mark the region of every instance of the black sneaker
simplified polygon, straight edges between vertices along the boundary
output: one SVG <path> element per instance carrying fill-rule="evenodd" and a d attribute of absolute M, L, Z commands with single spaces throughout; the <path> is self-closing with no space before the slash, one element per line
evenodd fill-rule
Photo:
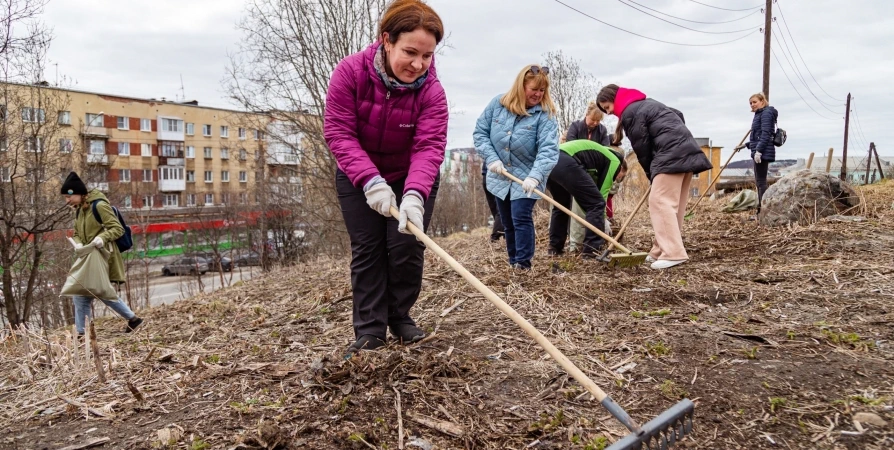
<path fill-rule="evenodd" d="M 362 335 L 349 347 L 344 358 L 350 358 L 353 354 L 363 350 L 375 350 L 385 345 L 385 341 L 382 339 L 372 335 Z"/>
<path fill-rule="evenodd" d="M 564 253 L 564 251 L 555 249 L 553 248 L 548 248 L 548 256 L 562 256 Z"/>
<path fill-rule="evenodd" d="M 134 317 L 130 319 L 129 319 L 126 327 L 124 331 L 125 333 L 129 333 L 134 331 L 143 323 L 143 319 L 142 319 L 138 317 Z"/>
<path fill-rule="evenodd" d="M 390 325 L 389 327 L 392 334 L 402 344 L 411 344 L 420 341 L 426 337 L 425 332 L 416 326 L 415 324 L 406 324 Z"/>

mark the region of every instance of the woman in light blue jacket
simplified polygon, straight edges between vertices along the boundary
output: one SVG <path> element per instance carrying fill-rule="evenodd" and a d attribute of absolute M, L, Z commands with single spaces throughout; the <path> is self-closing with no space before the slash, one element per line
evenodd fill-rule
<path fill-rule="evenodd" d="M 527 65 L 518 75 L 511 89 L 507 93 L 494 97 L 477 121 L 473 136 L 476 149 L 485 161 L 489 171 L 486 181 L 487 189 L 496 197 L 498 209 L 505 228 L 505 236 L 510 265 L 515 268 L 530 270 L 535 248 L 535 236 L 533 220 L 533 207 L 539 197 L 533 194 L 534 189 L 545 190 L 545 184 L 558 159 L 558 128 L 555 116 L 556 109 L 549 94 L 548 66 Z M 502 174 L 504 170 L 524 181 L 522 185 L 514 184 Z"/>

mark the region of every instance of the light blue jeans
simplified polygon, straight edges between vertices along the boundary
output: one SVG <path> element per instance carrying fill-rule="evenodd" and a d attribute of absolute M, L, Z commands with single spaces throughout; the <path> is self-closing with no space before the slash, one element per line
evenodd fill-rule
<path fill-rule="evenodd" d="M 85 317 L 89 317 L 93 320 L 92 304 L 93 298 L 84 296 L 72 296 L 74 307 L 76 330 L 78 334 L 84 334 L 85 330 Z M 107 306 L 120 316 L 127 320 L 134 318 L 135 314 L 124 301 L 119 298 L 113 301 L 109 300 L 100 300 Z"/>

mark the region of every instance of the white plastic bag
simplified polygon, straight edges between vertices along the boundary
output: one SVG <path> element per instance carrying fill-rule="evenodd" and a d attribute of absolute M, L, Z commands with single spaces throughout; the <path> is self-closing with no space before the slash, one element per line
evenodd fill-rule
<path fill-rule="evenodd" d="M 82 296 L 107 300 L 115 300 L 119 297 L 109 278 L 109 260 L 111 253 L 104 248 L 98 248 L 92 245 L 86 245 L 79 248 L 75 247 L 75 253 L 77 257 L 60 292 L 60 296 Z"/>

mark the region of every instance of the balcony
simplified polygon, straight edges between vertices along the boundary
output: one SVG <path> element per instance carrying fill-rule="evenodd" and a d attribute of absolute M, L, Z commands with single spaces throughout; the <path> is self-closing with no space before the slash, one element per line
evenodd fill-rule
<path fill-rule="evenodd" d="M 181 158 L 168 157 L 164 156 L 159 156 L 159 160 L 158 165 L 174 166 L 178 166 L 180 167 L 185 166 L 185 159 L 181 157 Z"/>
<path fill-rule="evenodd" d="M 108 155 L 102 154 L 87 154 L 87 164 L 92 164 L 107 165 L 109 164 Z"/>
<path fill-rule="evenodd" d="M 109 190 L 109 183 L 107 182 L 91 182 L 87 183 L 87 185 L 88 190 L 90 189 L 94 189 L 98 190 L 102 192 L 108 192 Z"/>
<path fill-rule="evenodd" d="M 108 138 L 109 136 L 107 129 L 103 127 L 91 126 L 86 126 L 82 128 L 82 134 L 87 137 L 93 137 Z"/>
<path fill-rule="evenodd" d="M 161 179 L 158 181 L 159 191 L 164 192 L 177 192 L 184 191 L 186 187 L 186 183 L 185 179 Z"/>

